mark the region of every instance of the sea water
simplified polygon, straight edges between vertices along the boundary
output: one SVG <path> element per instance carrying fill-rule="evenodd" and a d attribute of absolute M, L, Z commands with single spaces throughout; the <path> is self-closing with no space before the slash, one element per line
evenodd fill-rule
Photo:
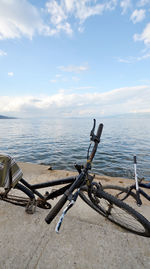
<path fill-rule="evenodd" d="M 17 119 L 0 119 L 0 154 L 8 154 L 14 157 L 16 161 L 38 163 L 51 165 L 55 169 L 75 170 L 74 165 L 76 163 L 85 164 L 90 138 L 90 131 L 93 125 L 93 118 L 36 118 L 24 119 L 19 118 Z M 94 173 L 120 177 L 134 178 L 133 156 L 137 155 L 137 170 L 139 177 L 144 177 L 146 180 L 150 180 L 150 114 L 141 115 L 136 114 L 121 117 L 101 118 L 97 118 L 97 127 L 99 123 L 103 123 L 104 125 L 102 136 L 96 155 L 93 162 L 92 169 Z"/>

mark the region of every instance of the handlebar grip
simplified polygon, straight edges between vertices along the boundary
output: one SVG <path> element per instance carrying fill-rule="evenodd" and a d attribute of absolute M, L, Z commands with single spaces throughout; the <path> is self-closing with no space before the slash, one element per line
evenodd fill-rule
<path fill-rule="evenodd" d="M 56 205 L 52 208 L 46 217 L 45 220 L 47 224 L 50 224 L 52 221 L 56 216 L 66 202 L 67 200 L 67 196 L 65 195 L 63 195 Z"/>
<path fill-rule="evenodd" d="M 133 156 L 134 160 L 134 164 L 138 163 L 137 162 L 137 160 L 136 156 Z"/>
<path fill-rule="evenodd" d="M 96 136 L 97 136 L 98 139 L 100 139 L 102 132 L 103 128 L 103 124 L 102 123 L 100 124 L 99 125 Z"/>
<path fill-rule="evenodd" d="M 136 191 L 136 195 L 137 205 L 140 206 L 142 205 L 142 200 L 141 202 L 140 195 L 139 191 L 140 190 Z"/>

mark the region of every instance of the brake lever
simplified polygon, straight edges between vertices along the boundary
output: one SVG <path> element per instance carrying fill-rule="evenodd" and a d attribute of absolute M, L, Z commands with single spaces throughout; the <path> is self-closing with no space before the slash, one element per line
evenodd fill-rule
<path fill-rule="evenodd" d="M 100 140 L 97 135 L 94 134 L 95 129 L 96 125 L 96 120 L 94 119 L 93 118 L 94 122 L 93 127 L 90 133 L 90 139 L 91 141 L 96 142 L 96 140 L 99 144 Z"/>
<path fill-rule="evenodd" d="M 95 128 L 96 124 L 96 120 L 94 119 L 93 118 L 94 124 L 93 122 L 93 127 L 90 133 L 91 141 L 92 139 L 92 138 L 94 135 Z"/>
<path fill-rule="evenodd" d="M 78 197 L 80 191 L 80 187 L 75 193 L 72 198 L 68 205 L 66 207 L 63 211 L 62 215 L 60 217 L 55 229 L 56 233 L 59 233 L 60 228 L 64 218 L 66 214 L 69 210 L 69 209 L 73 208 L 72 207 L 75 203 Z"/>

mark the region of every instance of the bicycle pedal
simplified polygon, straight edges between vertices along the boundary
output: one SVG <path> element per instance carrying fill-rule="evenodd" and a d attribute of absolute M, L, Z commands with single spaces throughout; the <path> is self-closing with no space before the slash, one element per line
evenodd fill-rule
<path fill-rule="evenodd" d="M 34 199 L 35 200 L 30 200 L 27 204 L 25 210 L 26 213 L 29 214 L 34 214 L 36 210 L 36 200 Z"/>

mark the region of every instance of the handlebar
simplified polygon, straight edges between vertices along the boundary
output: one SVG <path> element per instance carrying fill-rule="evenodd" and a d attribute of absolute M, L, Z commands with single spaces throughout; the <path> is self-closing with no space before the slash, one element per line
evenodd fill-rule
<path fill-rule="evenodd" d="M 95 119 L 94 122 L 94 126 L 93 128 L 91 132 L 92 133 L 91 140 L 92 141 L 94 141 L 94 145 L 91 153 L 88 159 L 89 162 L 91 163 L 94 157 L 97 150 L 98 145 L 100 141 L 101 136 L 103 128 L 103 124 L 101 124 L 103 123 L 99 124 L 96 135 L 95 136 L 94 131 L 93 129 L 95 129 Z"/>
<path fill-rule="evenodd" d="M 76 188 L 80 188 L 80 187 L 83 183 L 87 175 L 88 171 L 89 168 L 90 170 L 90 165 L 94 157 L 99 143 L 103 128 L 103 124 L 100 124 L 97 131 L 96 136 L 94 133 L 96 122 L 95 118 L 94 120 L 94 124 L 90 134 L 91 138 L 91 141 L 95 142 L 91 153 L 88 159 L 86 164 L 83 168 L 83 171 L 82 168 L 78 176 L 71 186 L 70 187 L 64 194 L 55 206 L 51 209 L 49 213 L 46 217 L 45 220 L 47 224 L 50 224 L 52 221 L 56 216 L 64 205 L 68 199 L 68 198 Z"/>
<path fill-rule="evenodd" d="M 100 139 L 102 132 L 103 128 L 103 124 L 101 123 L 98 128 L 97 133 L 97 137 Z"/>
<path fill-rule="evenodd" d="M 66 202 L 67 200 L 67 196 L 65 195 L 63 195 L 56 205 L 52 208 L 46 217 L 45 220 L 47 224 L 50 224 L 55 217 L 59 212 L 63 206 Z"/>

